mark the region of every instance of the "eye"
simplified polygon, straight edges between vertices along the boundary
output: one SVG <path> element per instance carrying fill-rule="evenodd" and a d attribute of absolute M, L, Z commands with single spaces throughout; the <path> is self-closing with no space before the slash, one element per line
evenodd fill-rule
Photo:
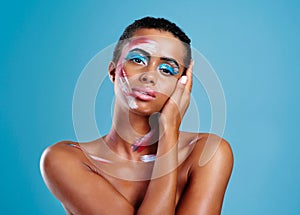
<path fill-rule="evenodd" d="M 130 61 L 134 63 L 143 65 L 147 65 L 147 59 L 142 55 L 139 53 L 131 52 L 129 53 L 128 53 L 125 59 L 128 61 Z"/>
<path fill-rule="evenodd" d="M 163 63 L 165 64 L 160 64 L 158 68 L 160 71 L 168 75 L 175 75 L 179 73 L 179 71 L 177 67 L 172 67 L 171 65 L 167 64 Z"/>

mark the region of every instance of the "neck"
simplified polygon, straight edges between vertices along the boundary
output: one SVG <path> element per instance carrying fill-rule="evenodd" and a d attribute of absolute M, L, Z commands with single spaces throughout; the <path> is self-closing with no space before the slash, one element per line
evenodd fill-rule
<path fill-rule="evenodd" d="M 105 141 L 111 149 L 122 157 L 132 160 L 139 160 L 140 156 L 147 154 L 156 154 L 157 144 L 156 140 L 158 135 L 158 129 L 155 129 L 157 122 L 157 118 L 151 116 L 151 123 L 149 123 L 149 116 L 139 115 L 133 112 L 128 109 L 123 108 L 123 109 L 118 106 L 118 102 L 116 101 L 116 106 L 114 110 L 113 125 L 109 133 L 105 138 Z M 136 147 L 138 143 L 141 146 Z"/>

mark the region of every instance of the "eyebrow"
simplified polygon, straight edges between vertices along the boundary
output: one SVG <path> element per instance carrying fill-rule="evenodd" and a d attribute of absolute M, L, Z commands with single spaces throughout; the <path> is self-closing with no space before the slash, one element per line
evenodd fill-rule
<path fill-rule="evenodd" d="M 140 52 L 148 58 L 150 58 L 151 54 L 146 51 L 142 49 L 138 48 L 135 48 L 129 51 L 130 52 L 136 52 L 134 51 Z M 179 65 L 178 63 L 175 59 L 166 57 L 162 57 L 159 59 L 175 64 L 179 69 Z"/>
<path fill-rule="evenodd" d="M 146 51 L 142 49 L 136 48 L 133 49 L 128 52 L 140 52 L 147 57 L 150 58 L 150 53 L 149 53 Z"/>
<path fill-rule="evenodd" d="M 159 59 L 170 62 L 170 63 L 174 63 L 179 69 L 179 65 L 176 60 L 172 58 L 162 57 Z"/>

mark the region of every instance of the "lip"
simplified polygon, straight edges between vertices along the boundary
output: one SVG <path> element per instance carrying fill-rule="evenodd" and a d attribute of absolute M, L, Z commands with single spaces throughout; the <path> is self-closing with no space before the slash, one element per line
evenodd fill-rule
<path fill-rule="evenodd" d="M 131 91 L 130 95 L 138 99 L 145 101 L 150 101 L 155 99 L 156 97 L 156 92 L 153 90 L 149 88 L 145 87 L 136 87 L 132 88 L 132 93 Z"/>

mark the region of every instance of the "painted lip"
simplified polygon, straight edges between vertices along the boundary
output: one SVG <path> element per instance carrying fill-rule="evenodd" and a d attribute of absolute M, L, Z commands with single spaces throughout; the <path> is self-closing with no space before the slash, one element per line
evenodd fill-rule
<path fill-rule="evenodd" d="M 145 87 L 133 87 L 132 89 L 132 93 L 131 91 L 130 96 L 134 96 L 132 97 L 145 101 L 150 101 L 155 99 L 156 97 L 156 92 L 153 90 L 149 88 Z"/>

